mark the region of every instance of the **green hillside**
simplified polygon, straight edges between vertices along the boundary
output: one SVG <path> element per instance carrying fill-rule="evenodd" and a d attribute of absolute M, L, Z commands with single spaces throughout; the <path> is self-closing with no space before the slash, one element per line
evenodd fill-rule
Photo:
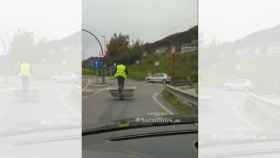
<path fill-rule="evenodd" d="M 140 64 L 138 64 L 128 65 L 129 74 L 129 78 L 131 79 L 140 80 L 144 80 L 147 75 L 150 74 L 161 72 L 162 73 L 166 73 L 170 75 L 172 74 L 172 70 L 171 63 L 172 63 L 170 54 L 162 54 L 160 55 L 148 55 L 144 57 L 143 58 Z M 197 82 L 197 54 L 189 53 L 181 54 L 177 53 L 179 54 L 176 54 L 175 63 L 175 79 L 182 80 L 180 79 L 195 81 L 193 82 Z M 159 63 L 159 67 L 155 66 L 156 61 L 160 62 Z"/>
<path fill-rule="evenodd" d="M 168 36 L 164 38 L 152 43 L 148 43 L 144 45 L 144 49 L 148 52 L 152 53 L 155 52 L 156 49 L 163 47 L 167 47 L 174 46 L 179 50 L 179 49 L 183 44 L 190 43 L 193 41 L 198 39 L 198 27 L 197 25 L 183 32 L 176 33 Z"/>

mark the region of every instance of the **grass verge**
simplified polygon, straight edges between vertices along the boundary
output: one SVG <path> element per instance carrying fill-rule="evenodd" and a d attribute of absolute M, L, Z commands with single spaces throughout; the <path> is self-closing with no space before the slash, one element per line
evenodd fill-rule
<path fill-rule="evenodd" d="M 161 95 L 176 111 L 177 112 L 183 114 L 193 114 L 194 112 L 193 107 L 192 109 L 191 105 L 187 105 L 179 101 L 177 97 L 173 94 L 169 92 L 166 89 L 162 91 Z"/>
<path fill-rule="evenodd" d="M 82 71 L 82 75 L 94 75 L 97 73 L 91 69 L 85 68 L 83 68 Z"/>

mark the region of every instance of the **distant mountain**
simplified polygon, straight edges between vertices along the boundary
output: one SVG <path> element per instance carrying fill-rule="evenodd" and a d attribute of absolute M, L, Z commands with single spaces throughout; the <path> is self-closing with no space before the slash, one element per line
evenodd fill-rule
<path fill-rule="evenodd" d="M 61 39 L 52 41 L 51 41 L 47 44 L 52 47 L 62 47 L 67 46 L 67 47 L 69 46 L 73 47 L 80 48 L 81 40 L 81 33 L 79 32 L 75 32 L 77 33 L 74 33 Z"/>
<path fill-rule="evenodd" d="M 193 27 L 186 31 L 173 34 L 166 37 L 162 39 L 152 43 L 148 43 L 144 45 L 145 50 L 149 52 L 153 52 L 157 49 L 161 48 L 162 47 L 169 47 L 174 46 L 178 49 L 180 49 L 182 45 L 187 44 L 185 43 L 190 43 L 195 40 L 197 41 L 198 39 L 198 27 L 197 25 Z"/>
<path fill-rule="evenodd" d="M 223 50 L 223 53 L 227 54 L 236 55 L 267 55 L 276 54 L 280 53 L 280 25 L 277 26 L 269 29 L 262 30 L 254 33 L 249 34 L 245 37 L 233 42 L 231 42 L 225 43 L 219 46 L 218 45 L 218 50 Z"/>
<path fill-rule="evenodd" d="M 255 57 L 260 60 L 264 58 L 257 56 L 262 56 L 268 58 L 272 58 L 276 59 L 280 58 L 280 25 L 274 27 L 266 29 L 251 33 L 244 37 L 232 42 L 228 42 L 218 45 L 212 45 L 208 47 L 204 48 L 200 48 L 200 54 L 204 54 L 200 56 L 200 68 L 207 68 L 211 65 L 217 66 L 217 63 L 238 63 L 242 60 L 250 60 Z"/>
<path fill-rule="evenodd" d="M 239 47 L 240 48 L 245 47 L 266 46 L 274 44 L 280 42 L 280 25 L 277 26 L 269 29 L 268 29 L 260 31 L 250 34 L 247 36 L 235 42 L 235 45 Z"/>

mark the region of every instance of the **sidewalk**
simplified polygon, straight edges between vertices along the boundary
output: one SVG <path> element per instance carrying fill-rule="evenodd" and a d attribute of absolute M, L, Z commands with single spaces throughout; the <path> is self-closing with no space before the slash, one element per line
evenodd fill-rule
<path fill-rule="evenodd" d="M 105 78 L 105 83 L 102 83 L 102 77 L 92 76 L 83 76 L 82 81 L 82 95 L 85 96 L 85 97 L 93 94 L 99 90 L 103 88 L 105 88 L 113 84 L 113 82 L 112 78 L 108 77 Z"/>

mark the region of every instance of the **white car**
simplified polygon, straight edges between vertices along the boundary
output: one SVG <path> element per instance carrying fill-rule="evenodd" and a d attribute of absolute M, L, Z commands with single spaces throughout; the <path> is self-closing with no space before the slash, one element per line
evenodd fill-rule
<path fill-rule="evenodd" d="M 146 77 L 145 80 L 148 82 L 156 82 L 167 83 L 171 81 L 171 77 L 169 76 L 165 73 L 157 73 L 153 75 L 151 75 Z"/>
<path fill-rule="evenodd" d="M 224 88 L 227 90 L 241 90 L 239 91 L 248 90 L 252 90 L 253 86 L 250 80 L 246 79 L 239 79 L 235 80 L 229 80 L 224 83 Z"/>

